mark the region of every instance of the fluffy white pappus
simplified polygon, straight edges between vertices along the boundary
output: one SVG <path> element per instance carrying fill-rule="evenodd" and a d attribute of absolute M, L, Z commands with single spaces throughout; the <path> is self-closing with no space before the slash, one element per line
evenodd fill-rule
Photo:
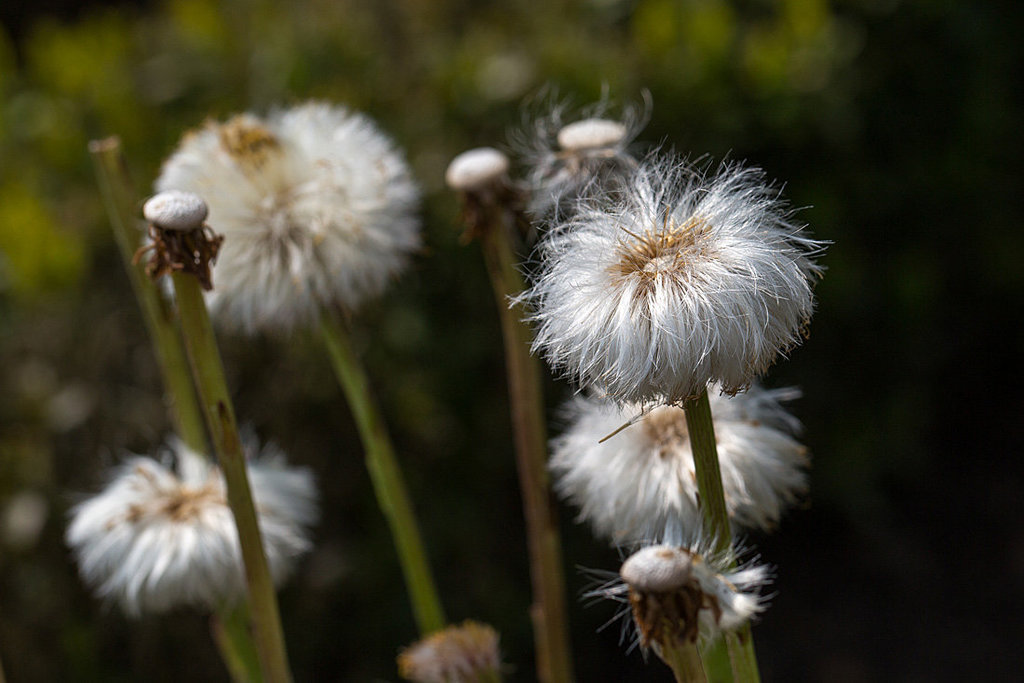
<path fill-rule="evenodd" d="M 616 187 L 638 164 L 629 149 L 636 137 L 646 125 L 650 115 L 650 96 L 645 92 L 643 105 L 624 108 L 620 114 L 615 115 L 607 98 L 577 112 L 565 103 L 547 104 L 548 112 L 528 122 L 523 132 L 514 133 L 512 142 L 528 167 L 527 183 L 530 189 L 529 213 L 537 219 L 553 221 L 570 211 L 579 197 Z"/>
<path fill-rule="evenodd" d="M 135 456 L 116 469 L 106 489 L 73 508 L 65 539 L 77 559 L 83 580 L 102 598 L 117 602 L 129 616 L 162 612 L 181 605 L 211 607 L 236 601 L 245 594 L 246 586 L 239 542 L 233 515 L 227 503 L 225 483 L 218 467 L 176 441 L 166 463 L 146 456 Z M 311 549 L 310 530 L 318 518 L 315 482 L 309 469 L 288 467 L 282 452 L 269 445 L 249 460 L 248 469 L 252 493 L 272 579 L 279 585 L 288 577 L 298 559 Z"/>
<path fill-rule="evenodd" d="M 606 599 L 630 605 L 618 615 L 631 614 L 642 646 L 657 646 L 665 640 L 696 640 L 699 634 L 705 641 L 714 639 L 723 632 L 736 630 L 766 609 L 768 600 L 763 591 L 772 579 L 768 566 L 751 562 L 735 566 L 733 552 L 710 552 L 710 541 L 703 539 L 685 545 L 663 544 L 647 545 L 638 549 L 624 561 L 619 576 L 608 580 L 587 593 L 584 597 Z M 671 586 L 666 588 L 664 578 L 672 575 Z"/>
<path fill-rule="evenodd" d="M 208 225 L 226 238 L 213 271 L 214 288 L 207 298 L 218 320 L 250 332 L 261 329 L 285 331 L 315 321 L 321 308 L 335 306 L 351 310 L 380 293 L 406 265 L 411 254 L 420 247 L 419 192 L 400 150 L 368 117 L 336 105 L 309 103 L 287 110 L 273 112 L 264 119 L 245 113 L 223 123 L 211 122 L 184 137 L 177 151 L 166 161 L 156 185 L 158 190 L 187 190 L 201 195 L 209 206 Z"/>
<path fill-rule="evenodd" d="M 619 402 L 678 403 L 699 394 L 708 383 L 717 381 L 730 394 L 741 390 L 800 340 L 814 308 L 813 286 L 822 269 L 813 260 L 825 246 L 807 236 L 776 189 L 766 182 L 762 170 L 727 163 L 710 176 L 672 157 L 650 157 L 640 166 L 622 193 L 582 199 L 572 218 L 548 234 L 541 244 L 539 273 L 533 286 L 521 298 L 532 307 L 537 333 L 533 349 L 544 354 L 553 368 Z"/>
<path fill-rule="evenodd" d="M 645 412 L 637 403 L 620 406 L 600 398 L 577 396 L 562 409 L 567 429 L 552 441 L 550 466 L 558 493 L 580 509 L 579 518 L 590 523 L 597 534 L 619 544 L 685 538 L 702 527 L 694 463 L 684 410 L 673 406 L 659 406 Z M 731 398 L 711 389 L 709 393 L 727 510 L 734 527 L 770 529 L 777 523 L 786 508 L 806 492 L 807 449 L 794 438 L 801 425 L 780 403 L 800 395 L 796 389 L 766 390 L 754 384 L 748 391 Z M 630 425 L 607 440 L 600 441 L 631 421 Z"/>

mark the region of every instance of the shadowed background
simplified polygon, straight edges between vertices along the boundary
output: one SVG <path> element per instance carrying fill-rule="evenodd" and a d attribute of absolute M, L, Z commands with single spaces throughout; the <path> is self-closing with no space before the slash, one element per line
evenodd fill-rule
<path fill-rule="evenodd" d="M 359 314 L 353 324 L 402 459 L 450 619 L 483 619 L 500 630 L 511 680 L 533 680 L 532 641 L 526 609 L 530 594 L 497 318 L 478 248 L 459 244 L 455 200 L 442 183 L 449 158 L 470 146 L 503 144 L 524 117 L 521 103 L 548 86 L 584 105 L 607 91 L 618 103 L 637 103 L 646 87 L 654 98 L 651 122 L 639 139 L 691 153 L 750 161 L 786 183 L 786 194 L 819 239 L 832 240 L 809 340 L 765 378 L 769 386 L 800 385 L 805 397 L 794 406 L 815 459 L 807 504 L 786 516 L 776 534 L 746 538 L 777 571 L 774 602 L 753 632 L 766 681 L 1007 680 L 1023 668 L 1021 614 L 1024 609 L 1024 473 L 1016 323 L 1024 291 L 1020 187 L 1022 92 L 1021 4 L 905 0 L 485 2 L 225 2 L 72 3 L 51 0 L 0 7 L 0 659 L 9 680 L 224 680 L 205 617 L 187 611 L 131 623 L 84 591 L 62 540 L 67 510 L 127 450 L 151 453 L 168 433 L 158 373 L 101 205 L 86 150 L 88 139 L 119 134 L 142 195 L 183 131 L 209 117 L 321 97 L 368 113 L 401 144 L 423 188 L 426 249 L 385 297 Z M 324 508 L 314 550 L 281 594 L 284 623 L 296 680 L 397 680 L 393 655 L 416 635 L 391 541 L 371 493 L 354 427 L 318 341 L 302 333 L 286 340 L 220 336 L 240 419 L 317 473 Z M 579 681 L 668 680 L 667 669 L 621 647 L 613 605 L 572 603 L 570 615 Z M 615 570 L 619 559 L 561 508 L 571 593 L 590 585 L 575 567 Z M 551 379 L 548 390 L 551 424 L 572 387 Z"/>

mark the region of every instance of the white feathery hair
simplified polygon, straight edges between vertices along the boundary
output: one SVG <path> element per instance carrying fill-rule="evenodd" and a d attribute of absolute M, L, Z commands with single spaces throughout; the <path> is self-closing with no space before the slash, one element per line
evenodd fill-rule
<path fill-rule="evenodd" d="M 531 306 L 537 330 L 533 350 L 544 354 L 554 369 L 621 402 L 680 403 L 699 394 L 708 383 L 716 381 L 730 394 L 741 390 L 799 341 L 814 308 L 813 285 L 822 270 L 813 260 L 825 246 L 807 236 L 776 188 L 766 182 L 763 170 L 727 163 L 709 175 L 676 158 L 652 156 L 641 165 L 621 193 L 584 198 L 571 218 L 547 234 L 540 247 L 539 275 L 520 299 Z"/>
<path fill-rule="evenodd" d="M 176 440 L 164 461 L 145 456 L 132 457 L 115 470 L 105 490 L 73 507 L 65 539 L 75 555 L 83 579 L 99 597 L 117 603 L 130 616 L 161 612 L 184 605 L 212 608 L 243 598 L 246 586 L 237 529 L 227 501 L 225 484 L 220 469 Z M 278 586 L 288 577 L 298 559 L 311 549 L 310 528 L 318 521 L 317 496 L 313 474 L 306 468 L 289 467 L 281 450 L 269 444 L 247 462 L 249 478 L 271 576 Z M 245 450 L 255 453 L 257 445 L 252 441 Z"/>
<path fill-rule="evenodd" d="M 567 430 L 552 441 L 550 466 L 558 493 L 579 508 L 579 519 L 590 522 L 596 534 L 619 544 L 685 538 L 702 527 L 695 470 L 684 410 L 674 406 L 658 406 L 644 413 L 638 404 L 623 406 L 599 398 L 576 396 L 563 409 Z M 800 396 L 796 389 L 766 390 L 754 384 L 748 391 L 731 398 L 712 389 L 709 394 L 727 511 L 734 527 L 772 529 L 784 511 L 806 491 L 807 449 L 793 437 L 800 431 L 800 424 L 780 403 Z M 606 440 L 600 441 L 630 421 L 636 422 Z"/>
<path fill-rule="evenodd" d="M 649 120 L 651 105 L 649 93 L 644 92 L 643 104 L 623 107 L 617 115 L 608 98 L 604 97 L 598 102 L 582 108 L 573 107 L 565 101 L 559 102 L 553 97 L 542 105 L 547 110 L 541 115 L 527 118 L 522 130 L 511 133 L 512 144 L 527 166 L 527 184 L 530 190 L 529 212 L 536 220 L 557 221 L 572 209 L 579 197 L 615 186 L 636 167 L 637 161 L 630 152 L 630 146 Z M 559 136 L 569 128 L 581 125 L 606 133 L 617 127 L 622 135 L 608 137 L 599 144 L 564 147 L 565 136 Z M 587 135 L 572 135 L 584 140 Z"/>
<path fill-rule="evenodd" d="M 223 123 L 212 121 L 185 136 L 176 152 L 164 164 L 156 190 L 187 190 L 202 196 L 209 206 L 208 225 L 226 238 L 213 269 L 214 290 L 207 297 L 217 320 L 245 330 L 287 330 L 316 321 L 322 307 L 358 308 L 366 299 L 379 295 L 420 246 L 419 192 L 400 150 L 368 117 L 339 106 L 313 102 L 270 113 L 265 119 L 243 113 Z"/>

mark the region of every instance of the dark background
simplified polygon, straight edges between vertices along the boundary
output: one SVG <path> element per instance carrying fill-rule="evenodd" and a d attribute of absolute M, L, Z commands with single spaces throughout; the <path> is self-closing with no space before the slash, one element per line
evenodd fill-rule
<path fill-rule="evenodd" d="M 485 2 L 228 2 L 76 3 L 51 1 L 0 6 L 0 656 L 8 681 L 225 679 L 205 617 L 188 611 L 132 623 L 85 592 L 62 541 L 67 509 L 126 451 L 151 452 L 168 433 L 157 371 L 100 203 L 84 145 L 93 138 L 119 133 L 142 192 L 183 131 L 206 118 L 316 97 L 344 103 L 371 115 L 402 144 L 425 191 L 425 251 L 386 297 L 363 310 L 354 325 L 400 452 L 449 615 L 488 621 L 500 629 L 511 680 L 533 680 L 526 555 L 509 430 L 499 329 L 480 254 L 458 242 L 457 206 L 441 181 L 448 159 L 469 146 L 503 144 L 522 118 L 521 103 L 549 85 L 581 105 L 599 99 L 603 86 L 618 103 L 638 102 L 645 87 L 653 94 L 653 119 L 639 139 L 696 154 L 749 160 L 780 180 L 816 236 L 832 242 L 809 340 L 765 379 L 770 386 L 800 385 L 806 397 L 795 405 L 815 460 L 807 505 L 790 513 L 775 534 L 746 539 L 778 570 L 773 602 L 754 632 L 765 681 L 1013 680 L 1024 667 L 1024 515 L 1018 321 L 1024 284 L 1021 186 L 1022 4 L 910 0 Z M 392 657 L 416 635 L 389 537 L 370 490 L 353 425 L 316 339 L 303 334 L 285 340 L 220 337 L 241 418 L 318 474 L 324 509 L 314 551 L 281 595 L 296 680 L 397 680 Z M 571 615 L 579 681 L 668 680 L 667 670 L 620 646 L 618 625 L 598 631 L 615 609 L 572 602 Z M 567 571 L 574 595 L 589 585 L 576 566 L 615 570 L 619 559 L 562 509 Z M 550 381 L 549 415 L 572 389 Z"/>

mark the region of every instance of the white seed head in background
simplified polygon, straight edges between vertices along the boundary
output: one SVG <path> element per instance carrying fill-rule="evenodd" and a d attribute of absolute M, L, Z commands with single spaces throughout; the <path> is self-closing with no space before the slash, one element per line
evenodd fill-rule
<path fill-rule="evenodd" d="M 577 396 L 562 409 L 567 428 L 552 442 L 550 466 L 558 493 L 579 508 L 579 519 L 589 521 L 596 534 L 621 545 L 689 535 L 702 526 L 695 470 L 684 410 L 673 406 L 654 407 L 637 419 L 643 409 L 635 403 L 622 406 L 600 398 Z M 800 424 L 780 403 L 800 395 L 795 389 L 765 390 L 754 384 L 748 391 L 734 397 L 724 396 L 712 385 L 709 395 L 727 510 L 734 526 L 767 530 L 775 527 L 785 509 L 806 491 L 807 449 L 793 437 L 800 431 Z M 634 423 L 601 443 L 602 439 L 635 418 Z"/>
<path fill-rule="evenodd" d="M 185 136 L 177 151 L 166 161 L 156 185 L 159 190 L 188 190 L 202 195 L 209 205 L 209 224 L 226 238 L 214 268 L 215 289 L 207 297 L 214 314 L 221 321 L 251 332 L 262 329 L 287 331 L 298 325 L 314 322 L 323 307 L 338 306 L 351 311 L 381 292 L 420 246 L 418 207 L 419 193 L 402 154 L 368 117 L 337 106 L 311 102 L 261 118 L 246 113 L 224 123 L 212 122 Z"/>
<path fill-rule="evenodd" d="M 477 190 L 499 181 L 506 176 L 510 164 L 507 155 L 496 149 L 488 147 L 470 149 L 458 155 L 451 161 L 446 171 L 445 178 L 447 185 L 454 190 L 467 192 Z"/>
<path fill-rule="evenodd" d="M 726 164 L 709 177 L 673 157 L 652 157 L 644 162 L 620 193 L 582 199 L 571 219 L 548 233 L 541 244 L 539 276 L 521 299 L 532 306 L 537 330 L 534 346 L 555 369 L 619 402 L 678 403 L 699 394 L 708 383 L 716 381 L 730 394 L 741 390 L 799 341 L 814 308 L 813 285 L 822 270 L 813 261 L 825 245 L 808 237 L 760 169 Z"/>
<path fill-rule="evenodd" d="M 143 212 L 145 219 L 160 229 L 176 231 L 189 231 L 201 228 L 208 214 L 208 208 L 204 200 L 195 193 L 173 190 L 157 193 L 143 204 Z"/>
<path fill-rule="evenodd" d="M 623 175 L 627 175 L 636 167 L 636 161 L 629 151 L 632 142 L 646 124 L 649 117 L 650 101 L 646 98 L 643 106 L 625 108 L 619 119 L 610 118 L 610 104 L 605 100 L 586 108 L 574 116 L 564 104 L 552 105 L 547 113 L 530 122 L 526 130 L 513 136 L 513 142 L 529 169 L 527 179 L 530 190 L 529 212 L 536 219 L 548 222 L 558 220 L 571 211 L 579 196 L 617 187 Z"/>
<path fill-rule="evenodd" d="M 737 568 L 729 568 L 731 557 L 726 554 L 703 553 L 698 549 L 706 544 L 692 546 L 654 545 L 640 548 L 624 562 L 620 570 L 621 581 L 615 581 L 587 594 L 591 597 L 601 597 L 629 603 L 634 621 L 639 631 L 641 645 L 645 647 L 671 643 L 694 642 L 700 635 L 707 640 L 715 638 L 722 632 L 736 630 L 766 608 L 766 602 L 760 593 L 770 578 L 766 567 L 752 564 Z"/>
<path fill-rule="evenodd" d="M 403 650 L 398 658 L 399 672 L 402 677 L 416 683 L 473 683 L 498 680 L 495 674 L 500 673 L 501 662 L 498 633 L 488 625 L 467 620 L 460 625 L 448 627 L 431 635 Z"/>
<path fill-rule="evenodd" d="M 183 605 L 213 608 L 220 604 L 233 602 L 244 596 L 246 586 L 235 521 L 226 500 L 226 488 L 219 468 L 179 443 L 172 444 L 173 465 L 145 456 L 133 457 L 117 469 L 105 490 L 74 507 L 65 539 L 75 555 L 83 579 L 99 597 L 116 602 L 131 616 L 165 611 Z M 311 549 L 310 532 L 318 517 L 314 479 L 309 469 L 288 467 L 282 453 L 273 446 L 267 446 L 249 461 L 249 477 L 271 575 L 279 586 L 291 572 L 298 558 Z M 256 452 L 256 444 L 247 444 L 247 451 Z"/>

